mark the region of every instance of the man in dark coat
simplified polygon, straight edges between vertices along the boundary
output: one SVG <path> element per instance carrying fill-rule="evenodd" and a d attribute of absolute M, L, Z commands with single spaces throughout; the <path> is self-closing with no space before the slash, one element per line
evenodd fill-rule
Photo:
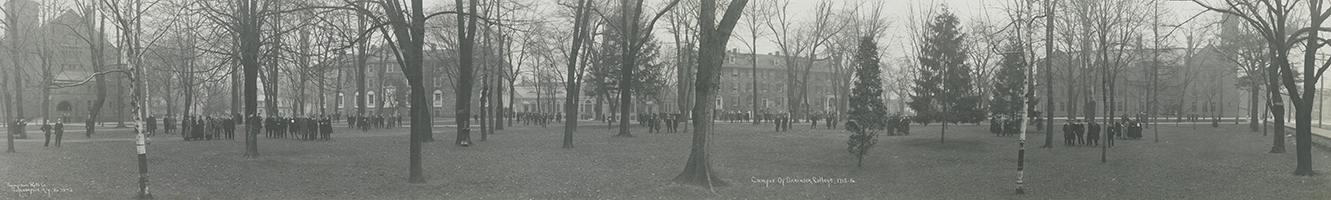
<path fill-rule="evenodd" d="M 1072 129 L 1073 127 L 1071 120 L 1067 120 L 1069 121 L 1065 121 L 1065 123 L 1062 127 L 1062 130 L 1064 135 L 1065 145 L 1069 146 L 1074 145 L 1075 145 L 1075 136 Z"/>
<path fill-rule="evenodd" d="M 1079 145 L 1085 145 L 1085 136 L 1084 138 L 1085 130 L 1086 126 L 1080 121 L 1075 121 L 1073 125 L 1073 132 L 1076 137 L 1076 143 Z"/>
<path fill-rule="evenodd" d="M 320 131 L 320 125 L 318 124 L 322 121 L 314 118 L 305 118 L 305 128 L 304 132 L 306 140 L 310 140 L 312 141 L 318 139 L 318 135 Z"/>
<path fill-rule="evenodd" d="M 174 119 L 169 116 L 171 115 L 168 115 L 164 117 L 163 122 L 164 133 L 168 134 L 173 134 L 172 132 L 174 129 Z"/>
<path fill-rule="evenodd" d="M 1087 144 L 1093 146 L 1098 146 L 1099 144 L 1099 138 L 1101 131 L 1101 126 L 1093 121 L 1090 121 L 1088 125 L 1089 127 L 1087 137 Z"/>
<path fill-rule="evenodd" d="M 333 131 L 331 123 L 332 123 L 331 119 L 324 119 L 324 121 L 321 127 L 321 131 L 320 132 L 322 136 L 321 139 L 326 141 L 331 139 L 331 133 L 333 133 Z"/>
<path fill-rule="evenodd" d="M 155 130 L 157 129 L 157 125 L 155 116 L 150 115 L 146 120 L 147 130 L 149 136 L 151 136 L 155 134 Z"/>
<path fill-rule="evenodd" d="M 236 118 L 226 118 L 223 123 L 225 131 L 226 131 L 227 139 L 234 140 L 235 136 L 236 122 Z"/>
<path fill-rule="evenodd" d="M 86 127 L 87 131 L 85 133 L 85 137 L 90 138 L 92 133 L 94 132 L 94 126 L 88 126 Z M 94 122 L 92 117 L 90 116 L 85 120 L 86 122 L 86 124 L 93 124 Z"/>
<path fill-rule="evenodd" d="M 55 137 L 55 141 L 54 145 L 57 147 L 61 146 L 61 142 L 63 137 L 64 130 L 64 126 L 63 122 L 57 122 L 54 127 Z"/>
<path fill-rule="evenodd" d="M 1112 147 L 1114 143 L 1114 138 L 1121 134 L 1122 130 L 1122 123 L 1117 121 L 1112 123 L 1108 129 L 1108 131 L 1105 143 L 1106 147 Z"/>
<path fill-rule="evenodd" d="M 43 131 L 45 138 L 44 147 L 49 147 L 49 145 L 51 141 L 52 131 L 53 127 L 48 123 L 43 123 L 42 127 L 41 125 L 41 130 Z"/>
<path fill-rule="evenodd" d="M 196 116 L 191 124 L 191 125 L 190 129 L 192 137 L 196 139 L 206 139 L 204 140 L 211 139 L 205 136 L 204 124 L 204 120 L 197 117 Z"/>
<path fill-rule="evenodd" d="M 180 128 L 181 132 L 180 134 L 184 140 L 190 140 L 192 139 L 191 135 L 189 131 L 191 120 L 190 116 L 182 116 L 182 118 L 180 122 L 181 130 Z"/>
<path fill-rule="evenodd" d="M 347 117 L 347 121 L 350 128 L 355 128 L 357 123 L 357 117 L 355 116 L 348 115 Z"/>

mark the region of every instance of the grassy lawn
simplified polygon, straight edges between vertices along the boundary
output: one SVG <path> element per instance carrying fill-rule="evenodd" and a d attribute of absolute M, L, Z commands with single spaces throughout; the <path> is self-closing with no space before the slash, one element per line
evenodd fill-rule
<path fill-rule="evenodd" d="M 1108 163 L 1100 163 L 1100 147 L 1062 146 L 1061 134 L 1055 136 L 1055 149 L 1040 149 L 1044 134 L 1029 135 L 1026 165 L 1026 196 L 1015 195 L 1017 137 L 1000 137 L 987 133 L 988 125 L 949 125 L 946 143 L 939 143 L 938 125 L 912 126 L 912 135 L 882 137 L 860 168 L 846 151 L 846 131 L 808 128 L 808 124 L 797 124 L 791 132 L 776 133 L 770 125 L 732 124 L 721 122 L 713 141 L 713 169 L 733 186 L 717 188 L 714 193 L 702 188 L 670 184 L 669 180 L 682 170 L 689 148 L 690 133 L 650 134 L 636 125 L 633 138 L 609 137 L 616 133 L 603 125 L 579 127 L 574 149 L 561 149 L 562 126 L 511 126 L 481 143 L 475 134 L 476 147 L 452 146 L 453 129 L 435 128 L 437 142 L 424 144 L 426 184 L 406 184 L 408 129 L 376 130 L 368 134 L 339 127 L 333 141 L 307 141 L 260 138 L 260 159 L 243 159 L 243 140 L 202 141 L 183 141 L 177 136 L 158 136 L 149 147 L 151 190 L 157 199 L 1019 199 L 1324 199 L 1331 196 L 1329 176 L 1300 177 L 1292 175 L 1295 161 L 1292 138 L 1286 154 L 1268 154 L 1271 138 L 1247 131 L 1244 125 L 1223 125 L 1219 128 L 1161 125 L 1159 144 L 1152 141 L 1149 128 L 1145 139 L 1120 141 L 1108 151 Z M 38 183 L 64 191 L 47 194 L 5 191 L 0 199 L 108 199 L 131 198 L 137 191 L 137 170 L 133 142 L 126 140 L 67 141 L 62 148 L 42 148 L 39 134 L 17 143 L 18 154 L 0 154 L 0 183 Z M 799 178 L 847 178 L 857 182 L 846 184 L 761 184 L 752 179 Z M 1326 150 L 1314 149 L 1315 171 L 1331 174 L 1331 161 Z M 94 137 L 131 138 L 127 133 L 101 133 Z"/>

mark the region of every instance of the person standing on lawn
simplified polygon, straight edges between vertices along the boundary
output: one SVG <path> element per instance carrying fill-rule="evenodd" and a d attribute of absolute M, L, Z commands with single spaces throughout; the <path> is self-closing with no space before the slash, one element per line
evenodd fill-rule
<path fill-rule="evenodd" d="M 85 137 L 90 138 L 94 128 L 93 126 L 89 126 L 85 128 L 87 129 L 85 132 Z M 84 124 L 94 124 L 93 119 L 90 114 L 89 116 L 85 121 L 87 122 Z"/>
<path fill-rule="evenodd" d="M 150 115 L 146 120 L 147 128 L 148 135 L 150 136 L 155 134 L 155 130 L 157 129 L 156 125 L 156 120 L 155 116 Z"/>
<path fill-rule="evenodd" d="M 64 126 L 63 122 L 57 122 L 55 126 L 54 125 L 54 130 L 56 137 L 54 145 L 57 147 L 61 146 L 61 143 L 64 131 Z"/>
<path fill-rule="evenodd" d="M 1062 127 L 1063 134 L 1065 142 L 1065 146 L 1070 146 L 1075 144 L 1075 137 L 1072 131 L 1072 121 L 1068 119 Z"/>
<path fill-rule="evenodd" d="M 163 122 L 164 133 L 168 135 L 172 134 L 172 130 L 174 129 L 174 120 L 169 114 L 165 116 L 164 115 Z"/>
<path fill-rule="evenodd" d="M 53 127 L 48 123 L 43 123 L 41 130 L 43 131 L 45 138 L 44 147 L 49 147 L 51 141 L 52 131 Z"/>

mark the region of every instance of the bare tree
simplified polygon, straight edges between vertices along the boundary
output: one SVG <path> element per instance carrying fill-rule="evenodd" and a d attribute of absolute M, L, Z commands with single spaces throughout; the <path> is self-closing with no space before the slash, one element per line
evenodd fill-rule
<path fill-rule="evenodd" d="M 1261 99 L 1262 83 L 1266 82 L 1263 68 L 1268 65 L 1264 41 L 1249 27 L 1240 25 L 1241 21 L 1230 17 L 1226 17 L 1221 23 L 1226 24 L 1220 34 L 1221 42 L 1215 50 L 1226 61 L 1238 67 L 1240 72 L 1238 89 L 1249 91 L 1249 100 L 1248 113 L 1250 130 L 1254 132 L 1259 130 L 1259 117 L 1258 103 Z M 1227 25 L 1231 23 L 1235 25 Z"/>
<path fill-rule="evenodd" d="M 589 31 L 587 27 L 590 16 L 589 7 L 591 2 L 587 0 L 579 0 L 574 12 L 575 13 L 574 27 L 572 33 L 572 42 L 570 45 L 565 83 L 566 97 L 564 108 L 565 112 L 570 112 L 566 116 L 562 148 L 569 149 L 574 148 L 573 141 L 573 134 L 576 130 L 578 110 L 579 94 L 581 74 L 578 65 L 579 52 L 581 47 L 585 45 L 583 40 L 588 36 Z"/>
<path fill-rule="evenodd" d="M 1195 3 L 1212 11 L 1216 11 L 1243 19 L 1248 25 L 1261 34 L 1268 46 L 1268 54 L 1273 65 L 1268 70 L 1268 76 L 1272 76 L 1269 87 L 1273 104 L 1271 109 L 1275 117 L 1276 127 L 1283 127 L 1283 105 L 1275 85 L 1283 85 L 1295 106 L 1295 133 L 1297 158 L 1296 175 L 1307 176 L 1315 174 L 1311 165 L 1311 112 L 1317 83 L 1326 69 L 1331 66 L 1331 61 L 1318 67 L 1316 61 L 1316 53 L 1326 40 L 1319 37 L 1319 32 L 1331 31 L 1321 25 L 1331 16 L 1331 8 L 1323 1 L 1308 1 L 1306 9 L 1309 13 L 1308 26 L 1296 29 L 1293 33 L 1289 33 L 1286 26 L 1290 24 L 1290 17 L 1297 16 L 1294 12 L 1299 6 L 1299 1 L 1273 0 L 1260 0 L 1248 1 L 1226 0 L 1222 6 L 1215 6 L 1195 0 Z M 1288 55 L 1292 46 L 1300 42 L 1306 42 L 1302 74 L 1302 87 L 1298 84 L 1293 69 L 1290 65 Z M 1275 142 L 1280 143 L 1284 136 L 1283 128 L 1276 128 Z M 1283 152 L 1283 146 L 1273 146 L 1273 153 Z"/>
<path fill-rule="evenodd" d="M 694 108 L 694 115 L 692 119 L 695 125 L 689 157 L 683 172 L 676 176 L 673 181 L 678 183 L 704 186 L 710 189 L 715 186 L 723 186 L 728 185 L 712 171 L 709 153 L 710 146 L 708 140 L 712 131 L 713 123 L 712 117 L 715 106 L 714 100 L 718 95 L 721 71 L 720 70 L 726 45 L 732 31 L 740 17 L 748 0 L 732 0 L 717 25 L 715 16 L 716 4 L 715 0 L 701 0 L 699 12 L 699 36 L 700 42 L 698 66 L 698 81 L 696 102 L 705 102 L 698 105 Z"/>
<path fill-rule="evenodd" d="M 620 129 L 616 137 L 633 137 L 629 129 L 630 114 L 632 106 L 633 91 L 635 80 L 634 72 L 637 67 L 640 52 L 649 40 L 656 21 L 678 4 L 681 0 L 672 0 L 643 25 L 642 17 L 643 7 L 643 0 L 620 0 L 619 16 L 622 18 L 617 26 L 610 26 L 619 32 L 623 41 L 621 47 L 620 73 L 619 90 Z"/>

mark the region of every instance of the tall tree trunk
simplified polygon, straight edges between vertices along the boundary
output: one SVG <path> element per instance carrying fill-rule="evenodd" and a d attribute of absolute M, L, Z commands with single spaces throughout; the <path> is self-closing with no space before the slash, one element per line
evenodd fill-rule
<path fill-rule="evenodd" d="M 697 97 L 695 101 L 700 103 L 694 107 L 694 115 L 692 119 L 695 124 L 689 156 L 683 172 L 672 179 L 675 183 L 704 186 L 710 189 L 714 186 L 724 186 L 729 185 L 712 172 L 709 152 L 710 146 L 709 139 L 714 123 L 712 117 L 719 91 L 721 68 L 726 44 L 747 0 L 732 0 L 725 13 L 718 27 L 714 27 L 716 0 L 701 0 L 701 6 L 699 10 L 699 38 L 701 42 L 699 50 L 697 85 L 696 89 Z"/>
<path fill-rule="evenodd" d="M 1272 65 L 1268 67 L 1268 89 L 1271 114 L 1274 121 L 1273 127 L 1274 131 L 1273 138 L 1273 144 L 1270 153 L 1285 153 L 1285 148 L 1285 119 L 1284 115 L 1285 111 L 1283 100 L 1279 91 L 1280 69 L 1280 65 L 1288 65 L 1288 60 L 1284 53 L 1277 53 L 1279 47 L 1272 47 L 1270 52 L 1273 56 Z"/>
<path fill-rule="evenodd" d="M 580 90 L 576 74 L 578 71 L 577 66 L 581 47 L 585 45 L 583 40 L 587 37 L 587 28 L 590 15 L 588 9 L 590 5 L 588 0 L 579 0 L 575 13 L 575 23 L 572 43 L 570 44 L 569 61 L 567 65 L 566 90 L 565 110 L 569 112 L 565 117 L 565 125 L 562 148 L 569 149 L 574 148 L 573 138 L 573 134 L 576 130 L 577 124 L 578 105 Z M 597 108 L 599 109 L 600 103 L 598 98 Z"/>
<path fill-rule="evenodd" d="M 125 96 L 128 85 L 125 85 L 124 82 L 119 82 L 117 85 L 117 90 L 120 92 L 117 92 L 115 101 L 116 103 L 115 112 L 116 120 L 116 124 L 115 128 L 128 128 L 126 125 L 124 116 L 132 116 L 125 113 L 127 104 L 125 100 Z M 86 136 L 90 136 L 90 134 Z"/>
<path fill-rule="evenodd" d="M 515 98 L 515 84 L 517 77 L 517 73 L 513 73 L 515 74 L 510 75 L 508 83 L 509 93 L 508 98 L 509 96 L 509 101 L 507 109 L 501 110 L 507 118 L 508 126 L 513 126 L 514 121 L 515 117 L 516 119 L 514 106 Z"/>
<path fill-rule="evenodd" d="M 503 119 L 504 115 L 503 114 L 504 106 L 502 101 L 504 88 L 503 82 L 504 76 L 502 74 L 506 65 L 501 64 L 500 66 L 496 66 L 496 71 L 500 73 L 494 81 L 494 85 L 495 89 L 494 96 L 492 99 L 492 115 L 491 113 L 493 123 L 492 128 L 492 134 L 494 130 L 503 130 Z"/>
<path fill-rule="evenodd" d="M 265 83 L 265 100 L 266 108 L 265 110 L 269 116 L 278 116 L 279 112 L 279 99 L 278 97 L 280 80 L 278 70 L 280 66 L 279 59 L 281 59 L 282 43 L 282 35 L 277 31 L 278 27 L 284 27 L 281 25 L 282 19 L 281 14 L 276 14 L 272 21 L 274 29 L 272 40 L 272 46 L 265 55 L 258 55 L 265 57 L 268 62 L 267 66 L 268 72 Z M 293 117 L 295 113 L 289 113 Z"/>
<path fill-rule="evenodd" d="M 606 119 L 604 115 L 603 102 L 604 104 L 604 95 L 596 95 L 596 99 L 593 110 L 594 114 L 595 120 L 602 121 L 606 121 Z"/>
<path fill-rule="evenodd" d="M 366 81 L 368 73 L 367 71 L 368 52 L 368 39 L 364 38 L 360 38 L 357 42 L 356 51 L 352 51 L 356 54 L 356 67 L 357 71 L 355 75 L 357 88 L 357 91 L 354 98 L 356 98 L 356 111 L 357 121 L 361 117 L 366 117 L 367 93 Z M 367 23 L 369 23 L 366 15 L 358 15 L 358 30 L 364 31 L 368 31 Z"/>
<path fill-rule="evenodd" d="M 45 124 L 49 121 L 50 117 L 50 112 L 49 112 L 51 108 L 50 103 L 51 100 L 50 95 L 51 90 L 49 86 L 53 79 L 51 74 L 51 70 L 50 58 L 46 57 L 51 55 L 46 55 L 42 60 L 42 65 L 43 69 L 42 74 L 42 84 L 40 85 L 42 89 L 42 104 L 41 108 L 42 115 L 42 119 L 41 123 Z"/>
<path fill-rule="evenodd" d="M 101 72 L 105 70 L 105 44 L 105 40 L 104 36 L 105 30 L 105 24 L 104 20 L 94 19 L 94 10 L 100 9 L 95 4 L 91 10 L 85 10 L 85 15 L 91 23 L 89 23 L 88 31 L 93 33 L 89 43 L 91 59 L 94 71 Z M 95 98 L 88 111 L 85 122 L 85 128 L 86 134 L 95 134 L 95 124 L 98 119 L 105 104 L 106 98 L 106 79 L 102 76 L 98 76 L 94 78 L 95 80 Z"/>
<path fill-rule="evenodd" d="M 636 85 L 636 80 L 633 74 L 637 64 L 638 55 L 641 45 L 644 41 L 639 41 L 639 23 L 643 0 L 621 0 L 622 19 L 621 34 L 624 41 L 621 46 L 622 53 L 621 60 L 620 77 L 618 82 L 620 113 L 620 129 L 616 137 L 633 137 L 630 131 L 631 111 L 633 107 L 632 94 Z"/>
<path fill-rule="evenodd" d="M 948 121 L 944 120 L 946 121 L 941 121 L 940 138 L 940 143 L 945 143 L 945 132 L 947 127 Z"/>
<path fill-rule="evenodd" d="M 476 28 L 477 15 L 467 15 L 466 17 L 462 16 L 458 16 L 456 21 L 459 27 L 458 31 L 459 43 L 458 88 L 456 92 L 455 106 L 456 112 L 455 118 L 457 129 L 455 144 L 463 146 L 470 146 L 470 134 L 469 123 L 471 112 L 470 105 L 472 88 L 474 83 L 473 78 L 473 57 L 474 43 Z M 470 0 L 469 9 L 469 13 L 476 13 L 478 0 Z M 461 13 L 463 9 L 462 0 L 456 0 L 455 7 L 456 11 Z"/>
<path fill-rule="evenodd" d="M 1316 87 L 1320 77 L 1314 76 L 1311 72 L 1318 71 L 1317 60 L 1318 49 L 1326 44 L 1320 43 L 1319 34 L 1320 31 L 1311 31 L 1307 33 L 1307 38 L 1304 55 L 1303 68 L 1304 75 L 1302 87 L 1302 98 L 1298 98 L 1299 102 L 1295 102 L 1297 109 L 1295 113 L 1296 129 L 1295 137 L 1297 165 L 1294 174 L 1302 176 L 1310 176 L 1315 175 L 1312 166 L 1312 160 L 1311 149 L 1312 145 L 1311 130 L 1311 115 L 1314 98 L 1318 91 Z M 1323 10 L 1323 6 L 1330 4 L 1325 1 L 1308 1 L 1308 7 L 1310 14 L 1310 27 L 1320 27 L 1327 18 L 1322 12 L 1331 10 Z M 1294 90 L 1289 87 L 1295 84 L 1286 84 L 1288 89 Z M 1291 95 L 1296 94 L 1291 91 Z"/>
<path fill-rule="evenodd" d="M 257 8 L 256 2 L 250 1 L 242 1 L 238 10 L 238 37 L 240 48 L 240 60 L 245 78 L 244 87 L 244 100 L 246 116 L 257 116 L 257 80 L 261 66 L 259 60 L 262 41 L 260 40 L 262 31 L 261 29 L 263 21 L 259 13 L 255 13 Z M 244 157 L 252 159 L 260 157 L 257 145 L 257 135 L 260 131 L 259 127 L 255 126 L 247 126 L 245 141 L 246 150 Z M 275 99 L 269 99 L 268 102 L 274 102 Z M 270 117 L 273 110 L 269 110 Z"/>
<path fill-rule="evenodd" d="M 1258 123 L 1258 115 L 1259 117 L 1258 105 L 1260 89 L 1260 83 L 1256 77 L 1249 77 L 1253 79 L 1251 82 L 1250 87 L 1250 93 L 1249 120 L 1250 122 L 1249 127 L 1252 132 L 1257 132 L 1259 128 Z"/>
<path fill-rule="evenodd" d="M 490 87 L 491 80 L 491 76 L 487 75 L 482 77 L 481 97 L 478 99 L 479 113 L 479 117 L 478 122 L 480 126 L 480 137 L 479 141 L 482 142 L 487 141 L 488 133 L 489 132 L 488 107 L 490 102 L 489 99 L 492 98 Z M 482 62 L 488 62 L 488 60 L 483 58 L 489 57 L 487 56 L 483 57 Z M 482 68 L 493 66 L 482 65 Z"/>
<path fill-rule="evenodd" d="M 231 87 L 231 110 L 233 115 L 243 115 L 242 111 L 243 107 L 243 98 L 242 94 L 243 82 L 241 65 L 237 62 L 231 62 L 231 72 L 229 73 L 231 77 L 230 81 Z M 238 55 L 231 57 L 235 60 L 240 60 Z"/>
<path fill-rule="evenodd" d="M 430 119 L 430 109 L 431 105 L 428 99 L 423 78 L 423 50 L 425 26 L 425 15 L 421 0 L 411 0 L 410 10 L 404 11 L 398 1 L 388 1 L 383 8 L 390 21 L 395 34 L 396 41 L 388 41 L 389 45 L 401 49 L 393 52 L 399 56 L 397 60 L 410 88 L 410 120 L 416 126 L 411 126 L 409 152 L 409 183 L 424 183 L 421 151 L 423 138 L 431 132 Z M 474 13 L 476 0 L 472 0 L 472 13 Z M 458 0 L 457 9 L 461 11 L 461 0 Z M 470 51 L 470 47 L 464 46 L 463 51 Z M 402 14 L 409 14 L 409 21 Z"/>
<path fill-rule="evenodd" d="M 1055 12 L 1053 12 L 1053 5 L 1050 0 L 1045 1 L 1046 16 L 1045 39 L 1045 63 L 1044 70 L 1046 82 L 1046 102 L 1044 114 L 1046 118 L 1045 144 L 1040 148 L 1054 148 L 1053 141 L 1054 122 L 1053 118 L 1054 114 L 1054 103 L 1053 74 L 1052 70 L 1053 66 L 1052 59 L 1054 45 L 1053 34 L 1053 20 L 1055 16 Z"/>
<path fill-rule="evenodd" d="M 758 80 L 757 71 L 757 56 L 756 47 L 757 33 L 751 35 L 752 42 L 750 47 L 753 51 L 751 55 L 751 78 L 752 86 L 751 113 L 749 113 L 748 119 L 755 125 L 759 125 L 759 120 L 757 120 L 757 115 L 759 112 L 758 92 L 759 94 L 757 78 Z"/>

